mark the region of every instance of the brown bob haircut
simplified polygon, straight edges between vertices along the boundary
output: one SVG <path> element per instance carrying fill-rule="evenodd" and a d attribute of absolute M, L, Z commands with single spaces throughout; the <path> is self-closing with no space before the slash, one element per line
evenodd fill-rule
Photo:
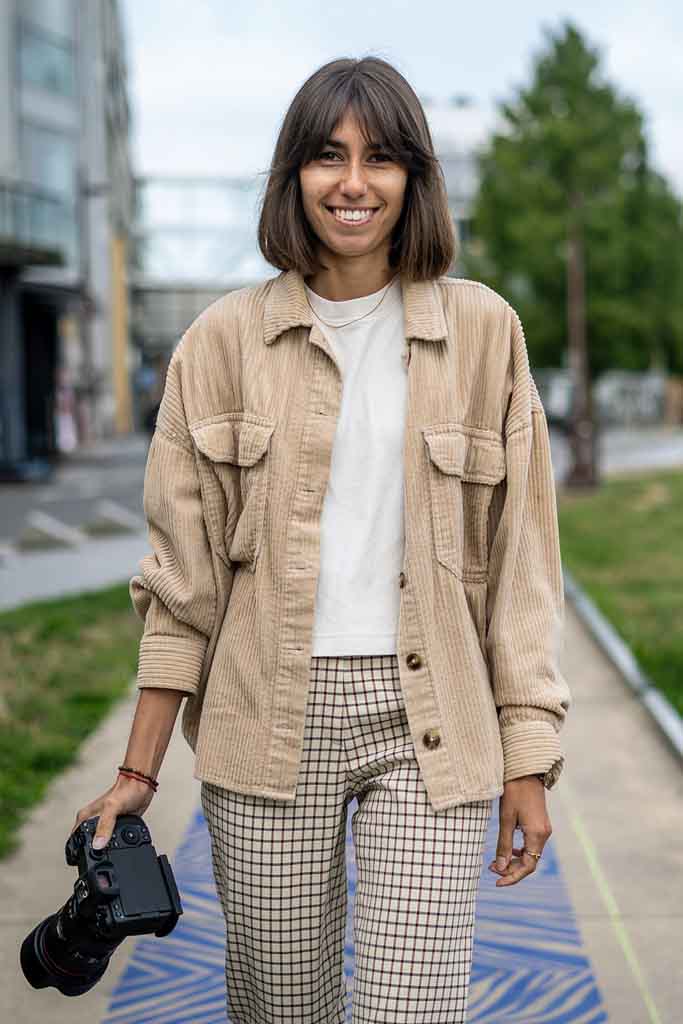
<path fill-rule="evenodd" d="M 348 110 L 354 112 L 366 144 L 376 143 L 408 172 L 403 209 L 392 233 L 389 264 L 413 280 L 431 280 L 449 271 L 457 253 L 457 236 L 448 203 L 442 168 L 435 154 L 425 111 L 409 83 L 393 66 L 379 57 L 367 56 L 360 59 L 340 58 L 323 65 L 306 80 L 294 97 L 283 120 L 270 166 L 258 224 L 258 245 L 266 261 L 280 270 L 297 269 L 305 278 L 323 267 L 316 254 L 318 239 L 304 212 L 298 169 L 317 157 Z"/>

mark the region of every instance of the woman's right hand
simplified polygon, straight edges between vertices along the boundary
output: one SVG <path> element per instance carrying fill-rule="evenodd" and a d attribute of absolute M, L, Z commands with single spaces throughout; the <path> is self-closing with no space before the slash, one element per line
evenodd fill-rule
<path fill-rule="evenodd" d="M 81 808 L 77 813 L 75 823 L 70 834 L 84 821 L 95 816 L 99 818 L 93 844 L 99 850 L 109 842 L 118 816 L 129 813 L 142 815 L 151 802 L 156 792 L 146 783 L 128 776 L 119 775 L 113 785 L 103 794 Z"/>

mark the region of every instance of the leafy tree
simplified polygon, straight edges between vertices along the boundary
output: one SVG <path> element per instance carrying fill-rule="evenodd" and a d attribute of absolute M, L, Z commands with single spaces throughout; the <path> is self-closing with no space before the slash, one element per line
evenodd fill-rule
<path fill-rule="evenodd" d="M 570 430 L 573 463 L 567 478 L 568 484 L 596 484 L 596 450 L 591 381 L 608 366 L 646 368 L 654 358 L 677 370 L 683 365 L 683 274 L 681 206 L 663 178 L 649 167 L 642 115 L 632 100 L 622 96 L 601 76 L 599 51 L 589 46 L 573 23 L 565 20 L 557 32 L 545 29 L 547 45 L 534 60 L 531 83 L 500 104 L 501 125 L 479 156 L 480 189 L 472 212 L 472 240 L 463 252 L 464 273 L 486 281 L 511 299 L 526 325 L 532 358 L 542 365 L 558 365 L 566 349 L 573 374 L 575 395 Z"/>

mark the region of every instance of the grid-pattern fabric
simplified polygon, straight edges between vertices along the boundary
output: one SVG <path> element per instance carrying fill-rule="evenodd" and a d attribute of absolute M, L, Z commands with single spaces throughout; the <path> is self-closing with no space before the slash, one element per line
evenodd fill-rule
<path fill-rule="evenodd" d="M 345 847 L 347 805 L 356 797 L 359 806 L 351 818 L 358 877 L 354 908 L 353 1024 L 459 1024 L 465 1021 L 472 955 L 476 894 L 481 875 L 485 840 L 492 809 L 491 798 L 462 804 L 436 812 L 432 809 L 415 756 L 403 699 L 396 654 L 312 657 L 301 768 L 294 803 L 234 792 L 203 781 L 200 799 L 209 830 L 216 886 L 226 922 L 226 989 L 229 1024 L 344 1024 L 346 985 L 343 968 L 347 899 Z"/>

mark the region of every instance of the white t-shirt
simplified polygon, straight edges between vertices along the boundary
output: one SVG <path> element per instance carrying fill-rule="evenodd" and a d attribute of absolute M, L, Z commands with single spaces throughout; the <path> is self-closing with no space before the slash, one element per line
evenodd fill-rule
<path fill-rule="evenodd" d="M 377 309 L 356 323 L 333 328 L 317 320 L 341 369 L 343 384 L 341 406 L 332 453 L 329 482 L 322 507 L 320 565 L 312 640 L 312 656 L 396 654 L 400 597 L 398 579 L 405 558 L 403 449 L 407 396 L 407 376 L 402 356 L 405 347 L 402 290 L 398 276 L 376 293 L 354 299 L 338 301 L 323 298 L 305 286 L 313 311 L 328 322 L 342 323 L 362 316 L 384 297 Z"/>

